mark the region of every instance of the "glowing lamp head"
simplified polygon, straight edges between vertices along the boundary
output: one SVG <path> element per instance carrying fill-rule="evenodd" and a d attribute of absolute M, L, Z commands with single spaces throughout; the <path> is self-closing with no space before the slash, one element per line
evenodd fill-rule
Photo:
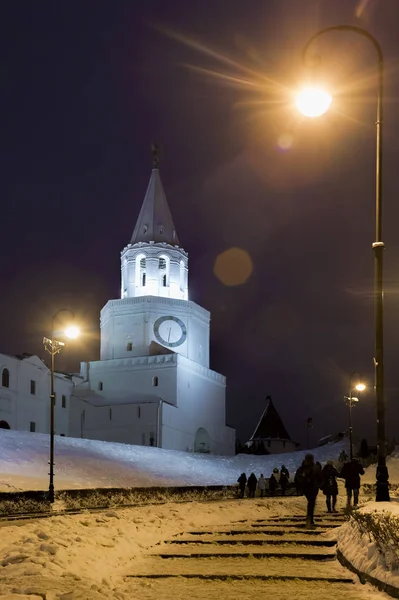
<path fill-rule="evenodd" d="M 355 387 L 356 390 L 361 392 L 365 390 L 366 389 L 366 385 L 363 383 L 358 383 Z"/>
<path fill-rule="evenodd" d="M 74 325 L 71 325 L 67 327 L 64 332 L 65 336 L 69 338 L 70 339 L 75 339 L 80 335 L 80 331 L 78 327 Z"/>
<path fill-rule="evenodd" d="M 332 97 L 325 89 L 314 87 L 306 87 L 299 92 L 296 97 L 295 102 L 298 109 L 304 116 L 311 118 L 319 117 L 325 113 L 330 107 L 332 101 Z"/>

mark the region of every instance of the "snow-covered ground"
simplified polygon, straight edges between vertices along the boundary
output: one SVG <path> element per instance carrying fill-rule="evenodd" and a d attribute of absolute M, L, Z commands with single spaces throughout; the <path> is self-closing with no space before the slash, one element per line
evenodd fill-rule
<path fill-rule="evenodd" d="M 50 519 L 0 526 L 0 598 L 8 599 L 87 600 L 128 600 L 138 597 L 145 599 L 155 597 L 147 583 L 129 581 L 124 577 L 144 561 L 146 552 L 159 542 L 176 534 L 196 527 L 229 524 L 244 518 L 252 520 L 278 514 L 304 514 L 305 502 L 303 497 L 225 501 L 221 502 L 155 505 L 72 516 L 55 516 Z M 283 461 L 293 473 L 306 451 L 280 456 L 263 456 L 214 457 L 76 439 L 56 438 L 56 487 L 61 488 L 195 484 L 233 484 L 242 471 L 269 474 L 274 466 L 280 466 Z M 0 430 L 0 479 L 2 489 L 46 489 L 48 480 L 48 436 L 36 434 Z M 344 524 L 339 531 L 340 549 L 355 567 L 393 585 L 399 585 L 399 574 L 389 570 L 368 539 L 358 535 L 354 526 Z M 336 459 L 346 442 L 320 448 L 314 451 L 317 460 Z M 361 510 L 385 509 L 399 513 L 399 502 L 387 504 L 366 504 Z M 173 597 L 176 580 L 164 582 L 160 599 Z M 399 452 L 389 460 L 391 479 L 399 477 Z M 320 493 L 315 512 L 325 511 L 324 497 Z M 245 597 L 251 597 L 252 583 L 244 582 Z M 339 505 L 345 502 L 343 486 L 340 482 Z M 371 590 L 367 599 L 386 597 Z M 318 596 L 309 585 L 309 598 Z M 289 596 L 276 595 L 277 600 L 295 595 L 293 589 Z M 224 587 L 225 595 L 229 594 L 228 583 L 223 583 Z M 359 587 L 359 598 L 365 598 Z"/>
<path fill-rule="evenodd" d="M 350 522 L 340 527 L 338 538 L 338 547 L 348 561 L 358 570 L 376 579 L 393 586 L 399 589 L 399 570 L 391 561 L 389 544 L 384 555 L 379 552 L 374 540 L 366 534 L 361 534 L 356 524 Z M 375 513 L 377 518 L 382 513 L 390 513 L 397 522 L 397 530 L 399 530 L 399 499 L 394 491 L 391 495 L 391 502 L 367 502 L 358 510 L 362 513 Z M 387 462 L 390 483 L 399 484 L 399 447 L 396 447 L 393 453 L 388 457 Z M 375 483 L 376 465 L 370 465 L 362 479 L 362 483 Z"/>
<path fill-rule="evenodd" d="M 341 527 L 338 534 L 338 547 L 346 559 L 359 571 L 367 574 L 376 579 L 399 589 L 399 570 L 396 564 L 392 564 L 391 556 L 392 552 L 388 544 L 384 555 L 379 552 L 374 540 L 370 538 L 367 534 L 362 534 L 355 523 L 349 522 Z M 382 513 L 387 513 L 393 516 L 397 522 L 397 529 L 399 529 L 399 503 L 396 498 L 391 501 L 379 503 L 375 502 L 369 502 L 359 509 L 360 512 L 374 513 L 379 516 Z"/>
<path fill-rule="evenodd" d="M 308 450 L 280 455 L 256 456 L 243 454 L 229 457 L 196 454 L 146 447 L 57 436 L 55 440 L 55 489 L 163 486 L 186 485 L 228 485 L 235 484 L 241 472 L 254 473 L 258 476 L 262 473 L 268 478 L 274 467 L 280 467 L 284 463 L 293 476 Z M 48 484 L 49 435 L 14 431 L 0 429 L 0 491 L 8 491 L 46 489 Z M 312 451 L 316 459 L 323 464 L 329 459 L 337 460 L 342 449 L 347 449 L 347 440 L 338 443 L 326 445 Z"/>
<path fill-rule="evenodd" d="M 36 591 L 39 597 L 56 598 L 62 592 L 75 594 L 64 598 L 92 600 L 107 599 L 132 600 L 131 591 L 125 591 L 124 576 L 133 570 L 131 565 L 138 566 L 146 551 L 159 542 L 185 530 L 208 525 L 222 525 L 244 518 L 260 518 L 272 511 L 276 514 L 287 512 L 278 499 L 272 509 L 267 501 L 230 501 L 208 504 L 193 503 L 143 507 L 75 516 L 59 517 L 26 523 L 22 526 L 10 525 L 0 528 L 0 597 L 7 592 L 26 594 L 27 590 Z M 292 498 L 295 507 L 299 500 Z M 303 499 L 300 503 L 303 512 Z M 173 581 L 164 585 L 173 585 Z"/>
<path fill-rule="evenodd" d="M 142 600 L 169 600 L 178 594 L 190 598 L 194 585 L 195 599 L 213 600 L 221 595 L 231 598 L 250 598 L 258 596 L 264 583 L 246 581 L 231 588 L 230 582 L 202 583 L 206 587 L 195 590 L 199 582 L 167 578 L 160 583 L 126 578 L 128 574 L 139 571 L 145 566 L 146 556 L 160 542 L 182 532 L 203 527 L 220 527 L 245 519 L 253 520 L 271 515 L 305 514 L 305 498 L 286 498 L 244 500 L 204 503 L 167 504 L 72 516 L 59 516 L 35 522 L 25 522 L 23 526 L 9 525 L 0 528 L 0 597 L 6 600 L 105 600 L 130 600 L 138 598 Z M 306 596 L 297 594 L 295 582 L 287 588 L 279 582 L 274 585 L 273 598 L 283 600 L 294 597 L 318 600 L 327 596 L 320 594 L 320 585 L 306 584 Z M 345 590 L 351 600 L 382 600 L 387 597 L 374 592 L 370 587 L 367 594 L 358 583 L 352 590 Z M 316 510 L 325 513 L 325 506 L 320 497 Z M 11 593 L 27 595 L 15 596 Z"/>

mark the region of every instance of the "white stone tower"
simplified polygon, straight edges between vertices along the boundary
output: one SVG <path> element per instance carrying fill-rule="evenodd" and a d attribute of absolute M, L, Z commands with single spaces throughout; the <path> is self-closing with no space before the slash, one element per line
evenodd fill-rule
<path fill-rule="evenodd" d="M 157 148 L 153 146 L 153 168 L 148 186 L 135 228 L 130 242 L 121 252 L 121 300 L 110 300 L 101 312 L 101 360 L 116 358 L 162 354 L 171 350 L 205 366 L 209 367 L 209 330 L 210 316 L 208 311 L 188 300 L 188 255 L 180 246 L 159 173 L 159 161 Z"/>
<path fill-rule="evenodd" d="M 158 154 L 156 146 L 153 150 L 153 168 L 140 213 L 130 242 L 121 252 L 121 298 L 108 301 L 101 312 L 101 360 L 81 364 L 82 383 L 75 387 L 70 420 L 71 435 L 132 444 L 151 445 L 168 449 L 225 454 L 234 454 L 235 431 L 225 424 L 225 377 L 209 369 L 210 325 L 210 312 L 188 299 L 188 255 L 180 246 L 159 174 Z"/>

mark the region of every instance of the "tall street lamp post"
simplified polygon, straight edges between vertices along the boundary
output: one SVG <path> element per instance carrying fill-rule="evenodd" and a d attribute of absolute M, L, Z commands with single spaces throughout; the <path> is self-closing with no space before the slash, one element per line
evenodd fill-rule
<path fill-rule="evenodd" d="M 356 402 L 358 402 L 358 398 L 353 396 L 353 391 L 363 392 L 366 388 L 365 384 L 361 382 L 361 377 L 359 373 L 355 372 L 350 376 L 349 383 L 349 395 L 344 397 L 348 406 L 349 410 L 349 430 L 350 452 L 350 461 L 353 457 L 353 438 L 352 415 L 352 409 Z M 354 386 L 354 380 L 357 379 L 358 383 Z"/>
<path fill-rule="evenodd" d="M 375 314 L 374 320 L 375 340 L 375 358 L 374 356 L 377 423 L 377 434 L 378 462 L 376 472 L 376 501 L 390 501 L 389 493 L 388 472 L 386 463 L 385 414 L 384 389 L 383 322 L 383 258 L 384 244 L 382 240 L 382 158 L 383 154 L 382 139 L 384 76 L 384 62 L 382 49 L 378 41 L 367 31 L 359 27 L 348 25 L 339 25 L 326 28 L 315 34 L 307 43 L 303 51 L 303 57 L 305 61 L 309 47 L 316 39 L 325 34 L 336 31 L 357 33 L 369 40 L 377 53 L 378 81 L 376 132 L 375 194 L 375 240 L 372 245 L 374 253 L 374 292 Z M 307 116 L 318 116 L 324 113 L 330 107 L 331 97 L 325 90 L 308 89 L 297 96 L 297 107 Z"/>
<path fill-rule="evenodd" d="M 54 501 L 54 437 L 55 433 L 54 428 L 55 390 L 54 391 L 55 355 L 60 352 L 65 345 L 65 343 L 55 339 L 55 324 L 59 316 L 63 312 L 69 312 L 73 320 L 74 316 L 73 313 L 68 309 L 61 309 L 53 315 L 51 325 L 51 338 L 44 337 L 43 342 L 45 349 L 51 355 L 50 382 L 50 457 L 49 464 L 50 468 L 49 475 L 49 488 L 48 499 L 52 504 Z M 74 325 L 70 325 L 62 331 L 62 335 L 72 339 L 78 337 L 79 333 L 79 329 Z"/>

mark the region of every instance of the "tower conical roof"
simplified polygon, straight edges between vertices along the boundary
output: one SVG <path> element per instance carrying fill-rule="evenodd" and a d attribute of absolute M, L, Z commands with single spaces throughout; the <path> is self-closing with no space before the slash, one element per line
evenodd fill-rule
<path fill-rule="evenodd" d="M 255 430 L 254 434 L 251 436 L 250 440 L 258 439 L 279 438 L 283 440 L 291 440 L 291 439 L 274 405 L 270 396 L 267 396 L 268 403 Z"/>
<path fill-rule="evenodd" d="M 159 168 L 158 150 L 156 146 L 153 147 L 153 167 L 150 179 L 141 209 L 139 215 L 130 243 L 133 244 L 140 242 L 164 242 L 173 245 L 179 245 L 179 243 L 173 221 L 159 173 Z"/>

